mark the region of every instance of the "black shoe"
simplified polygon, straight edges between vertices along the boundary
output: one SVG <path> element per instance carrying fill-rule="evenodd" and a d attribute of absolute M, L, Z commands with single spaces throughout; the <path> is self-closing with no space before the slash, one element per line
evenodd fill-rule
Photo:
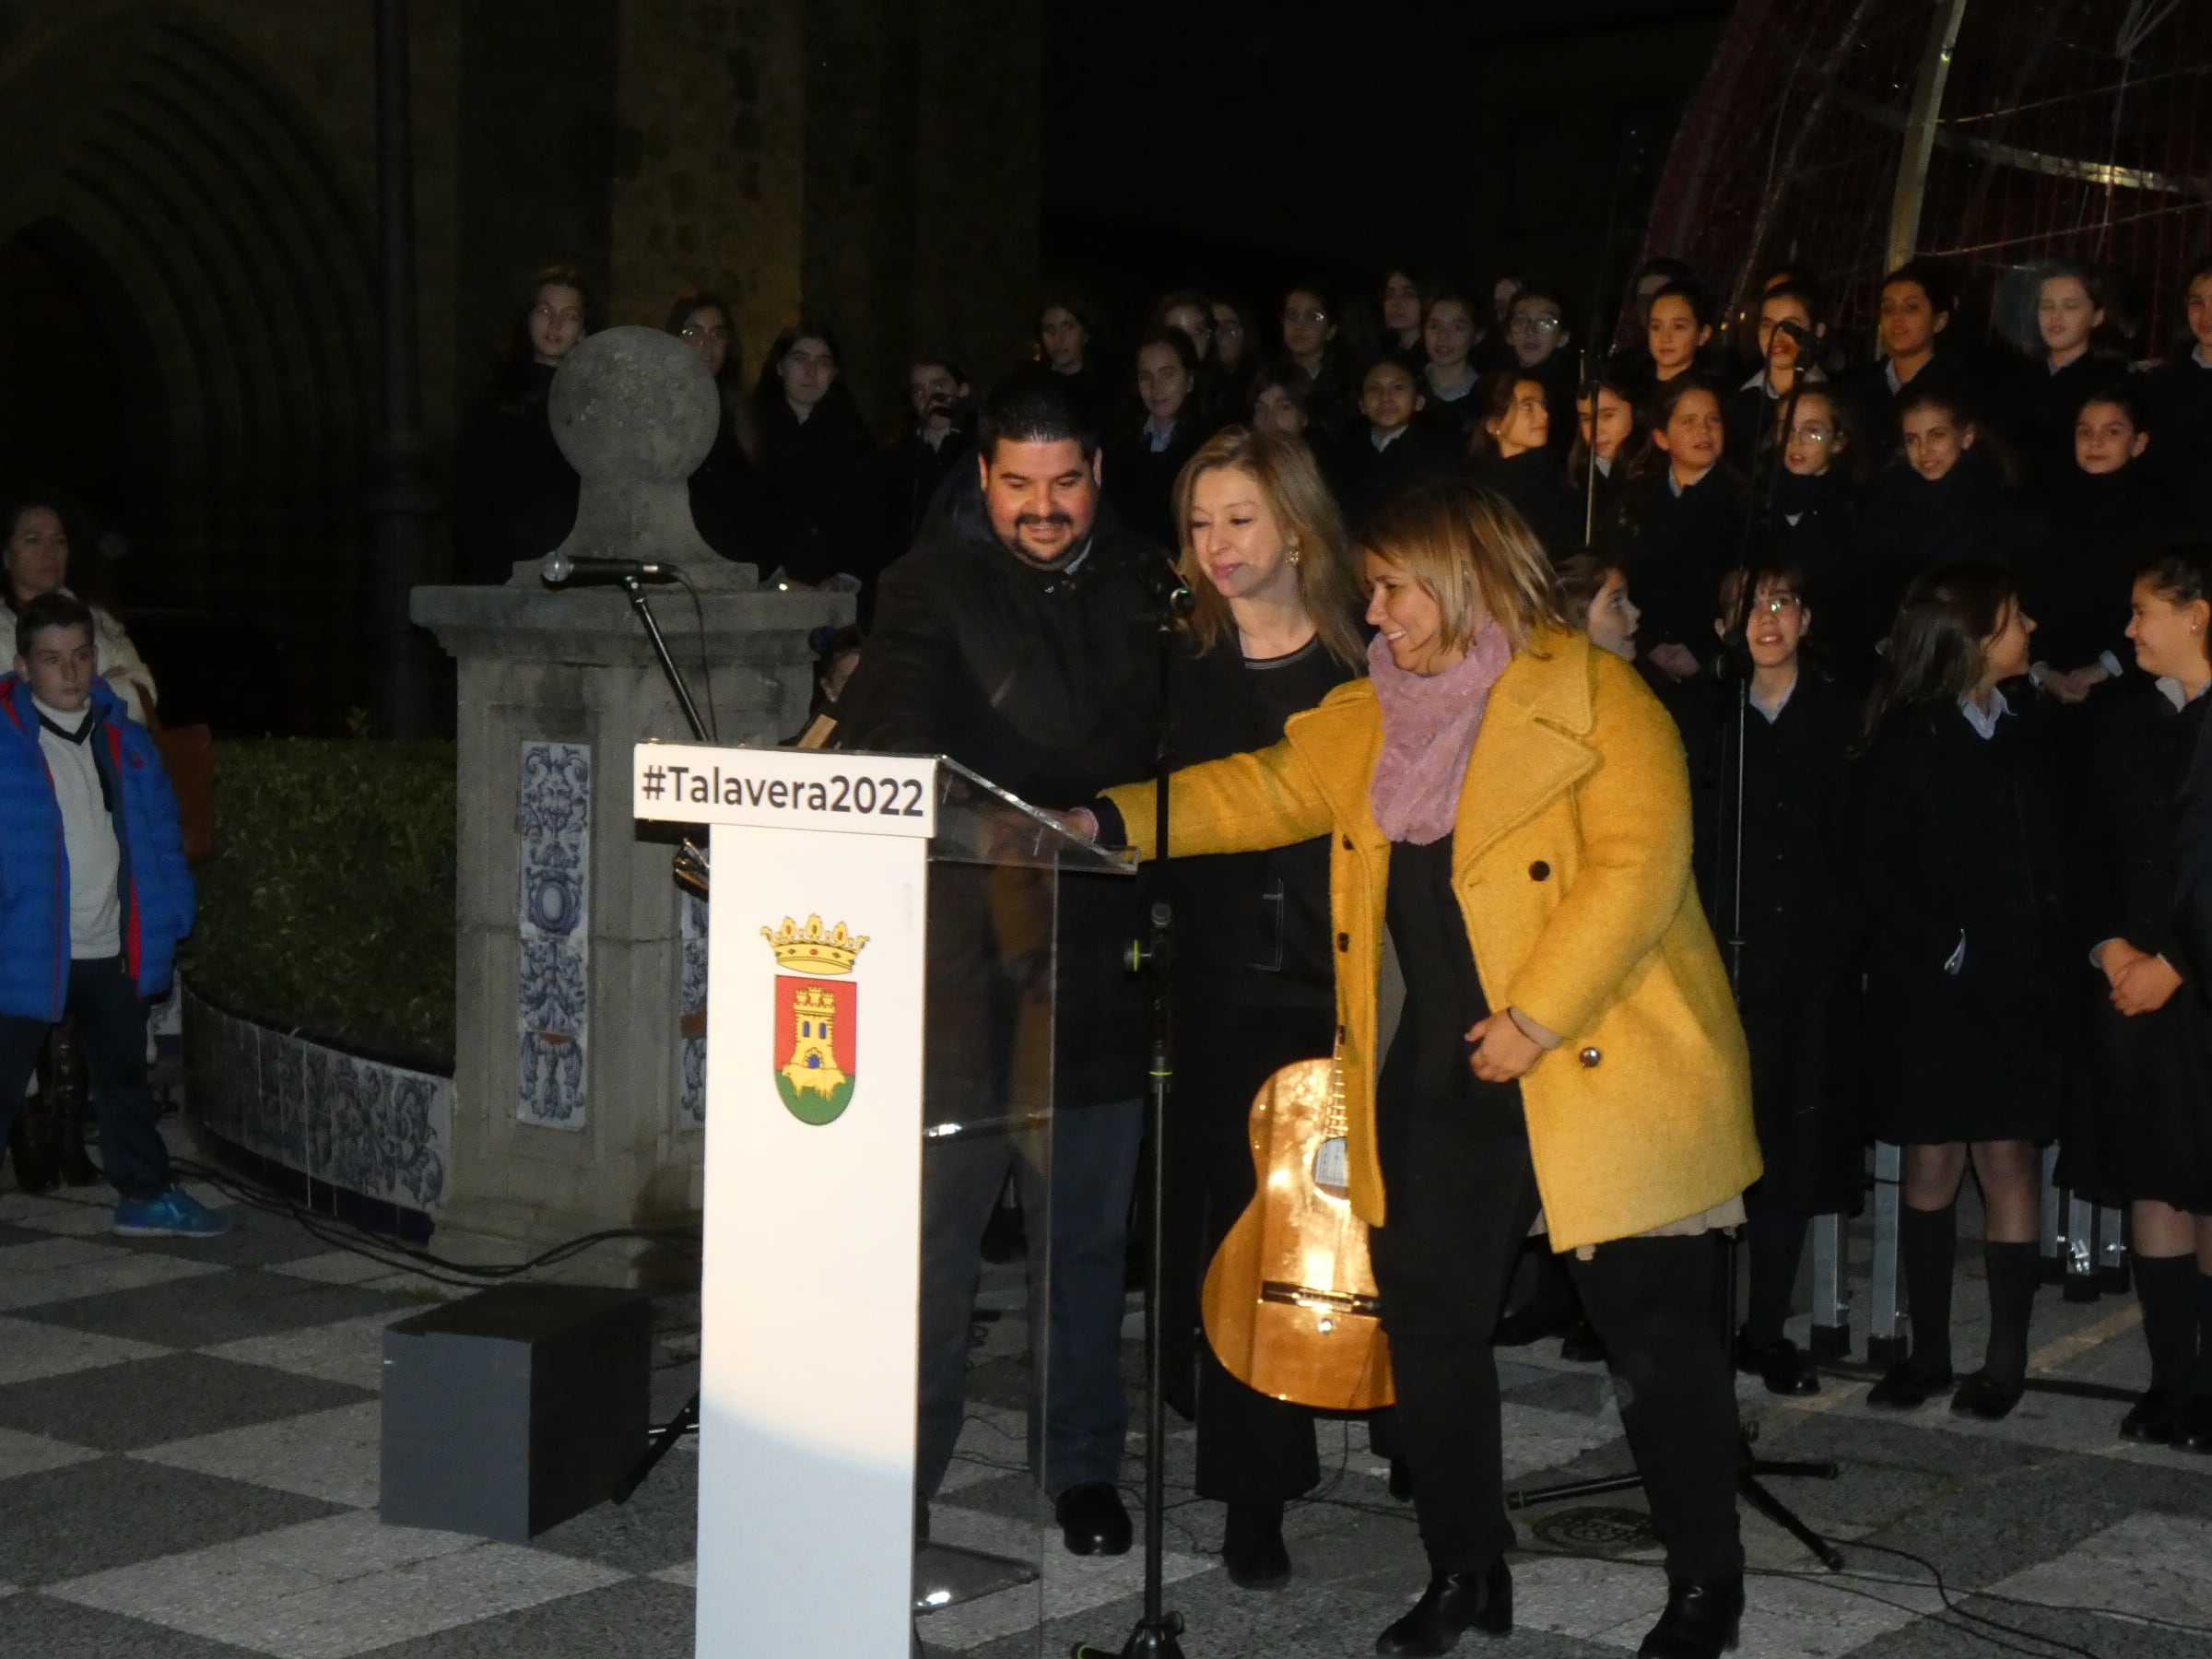
<path fill-rule="evenodd" d="M 1411 1611 L 1386 1629 L 1375 1641 L 1378 1654 L 1439 1656 L 1452 1652 L 1463 1633 L 1471 1629 L 1491 1636 L 1507 1636 L 1512 1630 L 1512 1594 L 1510 1570 L 1501 1559 L 1484 1571 L 1444 1574 L 1434 1578 Z"/>
<path fill-rule="evenodd" d="M 1571 1315 L 1531 1302 L 1508 1312 L 1500 1319 L 1492 1336 L 1492 1347 L 1515 1347 L 1528 1346 L 1549 1337 L 1565 1335 L 1576 1323 Z"/>
<path fill-rule="evenodd" d="M 1959 1383 L 1951 1400 L 1951 1411 L 1990 1421 L 2001 1420 L 2011 1412 L 2022 1397 L 2023 1388 L 2018 1382 L 2007 1384 L 1992 1376 L 1986 1370 L 1972 1373 Z"/>
<path fill-rule="evenodd" d="M 1743 1577 L 1739 1574 L 1724 1578 L 1670 1584 L 1667 1603 L 1660 1619 L 1638 1648 L 1638 1659 L 1713 1659 L 1736 1648 L 1745 1598 Z"/>
<path fill-rule="evenodd" d="M 2173 1444 L 2184 1450 L 2201 1453 L 2212 1453 L 2212 1400 L 2200 1397 L 2188 1400 L 2183 1406 L 2177 1419 Z"/>
<path fill-rule="evenodd" d="M 1129 1552 L 1134 1538 L 1131 1520 L 1114 1484 L 1097 1480 L 1073 1486 L 1059 1495 L 1054 1503 L 1054 1518 L 1062 1529 L 1065 1547 L 1071 1554 L 1119 1556 Z"/>
<path fill-rule="evenodd" d="M 1909 1359 L 1892 1366 L 1873 1387 L 1866 1397 L 1869 1405 L 1898 1409 L 1916 1409 L 1935 1394 L 1952 1386 L 1955 1375 L 1948 1366 L 1937 1371 L 1919 1371 Z"/>
<path fill-rule="evenodd" d="M 1564 1360 L 1576 1363 L 1604 1363 L 1607 1359 L 1606 1347 L 1586 1318 L 1580 1321 L 1566 1333 L 1560 1346 L 1559 1356 Z"/>
<path fill-rule="evenodd" d="M 2141 1395 L 2119 1422 L 2119 1434 L 2125 1440 L 2171 1444 L 2183 1438 L 2186 1400 L 2172 1390 L 2154 1387 Z"/>
<path fill-rule="evenodd" d="M 1800 1396 L 1817 1394 L 1820 1387 L 1817 1369 L 1810 1357 L 1784 1336 L 1765 1347 L 1754 1350 L 1740 1333 L 1735 1343 L 1735 1360 L 1737 1371 L 1760 1376 L 1767 1391 L 1774 1394 Z"/>
<path fill-rule="evenodd" d="M 1229 1504 L 1222 1555 L 1229 1578 L 1239 1587 L 1250 1590 L 1274 1589 L 1289 1582 L 1293 1567 L 1281 1532 L 1284 1509 L 1282 1502 L 1233 1501 Z"/>

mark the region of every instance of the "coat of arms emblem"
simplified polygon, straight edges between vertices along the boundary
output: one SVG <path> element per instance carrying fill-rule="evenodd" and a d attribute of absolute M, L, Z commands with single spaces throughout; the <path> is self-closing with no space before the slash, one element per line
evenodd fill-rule
<path fill-rule="evenodd" d="M 777 929 L 760 928 L 782 970 L 775 978 L 773 1053 L 784 1057 L 774 1072 L 777 1090 L 785 1106 L 802 1122 L 818 1127 L 834 1122 L 849 1106 L 856 1085 L 857 987 L 848 977 L 867 937 L 852 934 L 841 921 L 828 930 L 816 913 L 801 927 L 787 916 Z"/>

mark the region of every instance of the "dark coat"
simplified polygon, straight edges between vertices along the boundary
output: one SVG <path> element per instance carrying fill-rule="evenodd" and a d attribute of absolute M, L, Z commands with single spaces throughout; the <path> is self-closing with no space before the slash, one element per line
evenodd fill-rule
<path fill-rule="evenodd" d="M 2078 940 L 2068 915 L 2066 851 L 2059 780 L 2040 712 L 2025 681 L 2005 688 L 2012 709 L 1990 740 L 1980 737 L 1957 708 L 1891 714 L 1858 764 L 1858 870 L 1872 935 L 1868 965 L 1869 1053 L 1876 1057 L 1869 1118 L 1878 1138 L 1902 1144 L 2003 1139 L 2047 1140 L 2055 1133 L 2078 997 Z M 1945 969 L 1964 942 L 1960 971 Z"/>
<path fill-rule="evenodd" d="M 1671 473 L 1663 466 L 1626 487 L 1620 550 L 1627 561 L 1632 598 L 1642 614 L 1638 638 L 1641 652 L 1669 642 L 1686 645 L 1703 662 L 1710 662 L 1719 644 L 1712 627 L 1721 579 L 1741 558 L 1746 506 L 1743 487 L 1734 476 L 1717 465 L 1699 483 L 1677 493 L 1670 486 Z"/>
<path fill-rule="evenodd" d="M 764 575 L 778 565 L 799 582 L 818 583 L 836 574 L 848 574 L 867 582 L 878 570 L 878 545 L 867 509 L 865 465 L 872 445 L 852 400 L 834 386 L 802 423 L 780 392 L 757 402 L 762 473 L 772 512 L 772 557 L 760 559 Z"/>
<path fill-rule="evenodd" d="M 2212 371 L 2198 361 L 2190 347 L 2180 349 L 2142 382 L 2150 396 L 2152 444 L 2145 458 L 2167 479 L 2168 490 L 2187 522 L 2201 524 L 2212 522 Z"/>
<path fill-rule="evenodd" d="M 2130 617 L 2131 575 L 2136 562 L 2169 538 L 2172 527 L 2159 477 L 2138 461 L 2108 475 L 2087 475 L 2069 461 L 2065 477 L 2047 490 L 2049 504 L 2044 534 L 2023 572 L 2024 604 L 2038 625 L 2033 645 L 2035 657 L 2064 672 L 2082 668 L 2108 653 L 2124 670 L 2133 664 L 2132 649 L 2124 634 Z"/>
<path fill-rule="evenodd" d="M 1987 401 L 1979 379 L 1948 351 L 1940 348 L 1912 379 L 1893 394 L 1888 383 L 1886 359 L 1877 360 L 1841 384 L 1839 390 L 1851 407 L 1855 433 L 1868 458 L 1877 464 L 1899 453 L 1901 441 L 1900 408 L 1906 395 L 1924 384 L 1952 393 L 1964 400 L 1971 414 L 1979 418 L 1987 418 Z"/>
<path fill-rule="evenodd" d="M 2028 490 L 2039 495 L 2049 492 L 2075 470 L 2075 429 L 2081 402 L 2091 391 L 2124 371 L 2124 364 L 2105 353 L 2092 350 L 2054 372 L 2041 356 L 2019 361 L 2005 377 L 2002 394 L 1986 414 L 2013 446 Z"/>
<path fill-rule="evenodd" d="M 1982 445 L 1968 449 L 1947 475 L 1930 482 L 1899 458 L 1877 477 L 1869 500 L 1868 522 L 1880 556 L 1892 566 L 1891 575 L 1900 594 L 1912 579 L 1929 569 L 1967 559 L 1994 560 L 2018 572 L 2031 562 L 2040 533 L 2039 520 L 2008 486 L 2002 468 Z"/>
<path fill-rule="evenodd" d="M 1456 441 L 1445 429 L 1417 416 L 1384 449 L 1375 449 L 1371 425 L 1361 424 L 1331 448 L 1331 472 L 1336 494 L 1347 524 L 1357 525 L 1407 491 L 1456 472 L 1461 462 Z"/>
<path fill-rule="evenodd" d="M 1165 555 L 1102 506 L 1087 550 L 1071 568 L 1036 569 L 1003 547 L 991 531 L 974 473 L 957 474 L 912 550 L 882 573 L 873 629 L 840 705 L 839 747 L 947 756 L 1028 801 L 1053 806 L 1084 802 L 1110 784 L 1150 775 L 1156 745 L 1159 633 L 1143 568 Z M 938 865 L 933 874 L 928 1089 L 933 1097 L 999 1088 L 1011 1039 L 1001 1009 L 1022 991 L 1005 941 L 1050 919 L 1010 906 L 1041 889 L 972 867 Z M 1120 951 L 1142 920 L 1132 882 L 1081 875 L 1061 881 L 1055 1082 L 1062 1103 L 1085 1104 L 1132 1098 L 1142 1092 L 1143 1004 L 1140 983 L 1121 971 Z"/>
<path fill-rule="evenodd" d="M 1860 987 L 1865 939 L 1854 871 L 1856 835 L 1850 747 L 1857 735 L 1860 700 L 1841 685 L 1808 666 L 1771 724 L 1755 708 L 1743 708 L 1741 855 L 1737 845 L 1738 682 L 1709 689 L 1704 700 L 1708 735 L 1689 757 L 1696 811 L 1696 867 L 1701 893 L 1725 957 L 1739 937 L 1738 1003 L 1750 1049 L 1754 1112 L 1765 1174 L 1747 1194 L 1754 1206 L 1801 1213 L 1854 1212 L 1864 1174 L 1865 1023 Z"/>
<path fill-rule="evenodd" d="M 691 515 L 702 539 L 723 558 L 754 564 L 765 575 L 776 561 L 773 547 L 775 525 L 773 508 L 762 477 L 737 442 L 732 417 L 724 409 L 712 447 L 688 481 Z"/>
<path fill-rule="evenodd" d="M 1194 398 L 1181 412 L 1165 450 L 1155 451 L 1141 423 L 1135 431 L 1125 431 L 1107 447 L 1103 464 L 1103 488 L 1123 523 L 1163 549 L 1178 548 L 1181 539 L 1173 512 L 1173 487 L 1183 466 L 1211 434 Z"/>
<path fill-rule="evenodd" d="M 1902 590 L 1894 566 L 1881 556 L 1868 524 L 1863 498 L 1849 477 L 1834 471 L 1807 478 L 1784 472 L 1778 479 L 1760 540 L 1762 560 L 1794 563 L 1803 575 L 1805 599 L 1813 613 L 1808 642 L 1813 652 L 1855 692 L 1870 687 L 1878 661 L 1877 649 L 1887 634 Z"/>
<path fill-rule="evenodd" d="M 1473 464 L 1469 473 L 1475 482 L 1497 492 L 1515 508 L 1556 561 L 1581 545 L 1584 502 L 1567 481 L 1560 458 L 1547 447 L 1508 458 L 1488 454 Z"/>
<path fill-rule="evenodd" d="M 455 571 L 460 580 L 473 583 L 505 583 L 516 562 L 541 559 L 566 539 L 575 520 L 581 481 L 551 433 L 547 400 L 555 368 L 532 362 L 515 371 L 511 382 L 481 396 L 465 415 L 455 449 L 451 516 Z"/>
<path fill-rule="evenodd" d="M 2205 726 L 2206 698 L 2178 710 L 2148 677 L 2136 676 L 2102 709 L 2084 820 L 2079 945 L 2096 1066 L 2098 1109 L 2068 1133 L 2068 1182 L 2110 1203 L 2153 1198 L 2198 1214 L 2212 1213 L 2212 1008 L 2200 993 L 2205 974 L 2184 943 L 2174 908 L 2176 798 Z M 2113 938 L 2168 959 L 2186 982 L 2159 1011 L 2128 1018 L 2111 1006 L 2104 975 L 2088 969 L 2088 952 Z"/>
<path fill-rule="evenodd" d="M 957 470 L 975 470 L 975 449 L 972 432 L 955 426 L 934 449 L 911 429 L 878 451 L 872 464 L 871 486 L 877 517 L 880 564 L 886 566 L 912 547 L 941 488 Z"/>

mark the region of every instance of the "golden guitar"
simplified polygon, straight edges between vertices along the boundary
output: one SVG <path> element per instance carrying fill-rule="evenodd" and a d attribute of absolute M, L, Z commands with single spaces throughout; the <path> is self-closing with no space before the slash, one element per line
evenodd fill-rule
<path fill-rule="evenodd" d="M 1275 1073 L 1260 1089 L 1249 1118 L 1249 1135 L 1259 1190 L 1216 1254 L 1204 1282 L 1203 1324 L 1213 1350 L 1230 1373 L 1258 1392 L 1296 1404 L 1333 1411 L 1363 1411 L 1391 1405 L 1394 1397 L 1388 1352 L 1379 1322 L 1379 1297 L 1370 1261 L 1367 1227 L 1351 1212 L 1346 1182 L 1343 1101 L 1332 1060 L 1297 1061 Z"/>

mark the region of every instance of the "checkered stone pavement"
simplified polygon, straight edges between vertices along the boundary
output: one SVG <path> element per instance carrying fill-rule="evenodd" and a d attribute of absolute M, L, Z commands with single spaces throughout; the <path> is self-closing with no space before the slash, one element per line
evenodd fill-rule
<path fill-rule="evenodd" d="M 660 1659 L 691 1653 L 696 1454 L 679 1448 L 628 1507 L 603 1506 L 522 1547 L 381 1524 L 375 1515 L 382 1329 L 453 1290 L 320 1243 L 286 1220 L 248 1211 L 231 1236 L 207 1244 L 111 1239 L 94 1194 L 32 1199 L 0 1187 L 0 1654 L 9 1659 Z M 2002 1425 L 1967 1423 L 1936 1406 L 1904 1417 L 1867 1410 L 1865 1379 L 1831 1374 L 1817 1397 L 1776 1401 L 1745 1379 L 1741 1394 L 1765 1454 L 1837 1461 L 1840 1479 L 1776 1482 L 1776 1492 L 1845 1551 L 1848 1572 L 1827 1574 L 1783 1531 L 1747 1512 L 1745 1531 L 1755 1567 L 1742 1652 L 1766 1659 L 1916 1659 L 2074 1648 L 2114 1659 L 2212 1654 L 2212 1459 L 2120 1441 L 2114 1401 L 2038 1390 Z M 1414 1527 L 1357 1425 L 1324 1424 L 1324 1488 L 1288 1517 L 1295 1582 L 1277 1594 L 1237 1592 L 1219 1568 L 1220 1507 L 1192 1497 L 1190 1429 L 1171 1425 L 1168 1598 L 1189 1620 L 1183 1649 L 1195 1659 L 1359 1655 L 1418 1591 L 1423 1574 Z M 1630 1652 L 1664 1602 L 1664 1581 L 1631 1492 L 1525 1510 L 1515 1571 L 1518 1630 L 1499 1653 L 1562 1658 Z M 960 1458 L 933 1512 L 937 1541 L 1035 1554 L 1040 1508 L 1020 1468 L 1023 1325 L 1018 1277 L 992 1274 Z M 1065 1653 L 1078 1639 L 1118 1650 L 1138 1610 L 1139 1557 L 1079 1560 L 1050 1548 L 1038 1583 L 936 1611 L 921 1625 L 930 1653 L 999 1659 Z M 1549 1343 L 1511 1354 L 1503 1369 L 1510 1477 L 1524 1488 L 1615 1473 L 1627 1466 L 1618 1415 L 1602 1371 L 1560 1362 Z M 2069 1305 L 2047 1292 L 2037 1307 L 2038 1374 L 2066 1382 L 2138 1388 L 2145 1367 L 2131 1300 Z M 673 1298 L 663 1305 L 653 1406 L 671 1411 L 696 1383 L 695 1304 Z M 1978 1264 L 1963 1249 L 1957 1347 L 1968 1362 L 1980 1351 Z M 1936 1562 L 1948 1582 L 1948 1607 L 1922 1567 L 1877 1545 Z"/>

